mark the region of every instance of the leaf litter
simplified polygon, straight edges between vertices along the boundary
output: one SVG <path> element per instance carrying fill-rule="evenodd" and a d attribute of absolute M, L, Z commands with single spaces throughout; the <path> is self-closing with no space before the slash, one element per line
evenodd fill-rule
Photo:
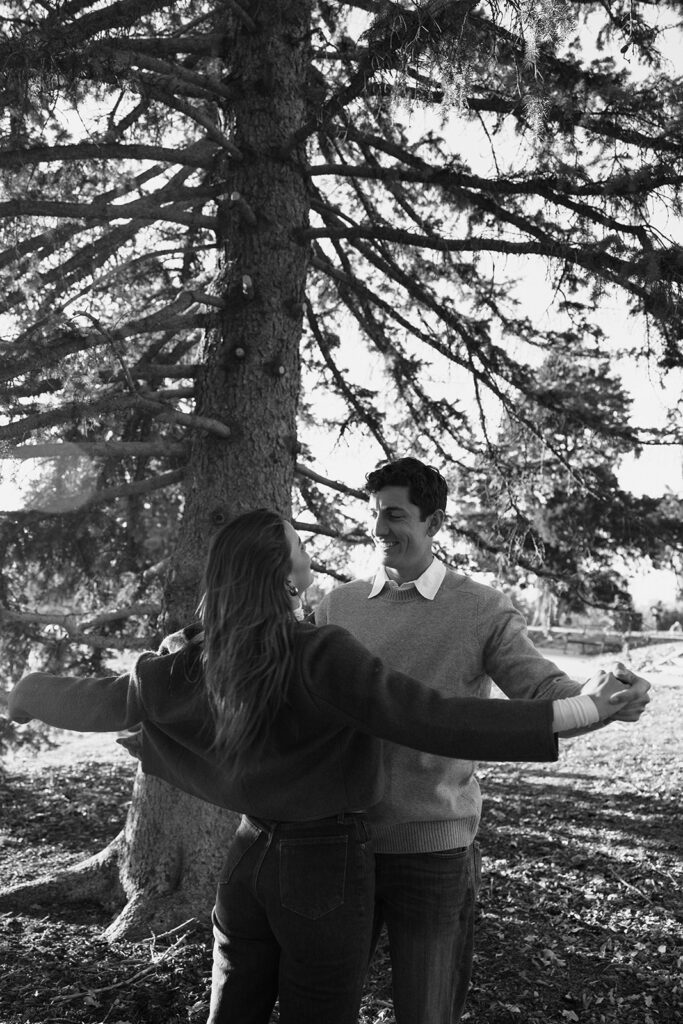
<path fill-rule="evenodd" d="M 679 753 L 683 719 L 683 678 L 678 674 L 654 675 L 654 700 L 638 727 L 616 726 L 565 742 L 558 765 L 481 765 L 484 810 L 480 835 L 483 859 L 473 982 L 463 1021 L 469 1024 L 678 1024 L 683 1018 L 683 929 L 680 798 L 683 766 Z M 25 911 L 0 914 L 0 1024 L 205 1024 L 211 965 L 210 927 L 197 922 L 142 942 L 107 943 L 100 937 L 110 918 L 99 906 L 84 904 L 58 907 L 34 906 Z M 135 766 L 126 760 L 66 760 L 62 765 L 43 765 L 39 757 L 0 773 L 0 866 L 3 885 L 35 877 L 95 853 L 114 837 L 124 823 Z M 370 969 L 359 1024 L 394 1024 L 388 951 L 383 937 Z"/>

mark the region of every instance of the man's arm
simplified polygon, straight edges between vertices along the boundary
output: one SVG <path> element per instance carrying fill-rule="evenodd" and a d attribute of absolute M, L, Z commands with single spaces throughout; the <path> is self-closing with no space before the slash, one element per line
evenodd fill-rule
<path fill-rule="evenodd" d="M 487 673 L 509 698 L 556 699 L 584 693 L 590 693 L 595 677 L 582 684 L 572 679 L 553 662 L 543 656 L 529 638 L 524 617 L 513 606 L 505 595 L 495 593 L 483 618 L 484 638 L 484 663 Z M 617 706 L 616 714 L 607 720 L 570 734 L 577 735 L 602 727 L 612 721 L 637 722 L 649 701 L 649 682 L 628 669 L 620 662 L 612 670 L 614 675 L 630 688 L 628 704 Z"/>
<path fill-rule="evenodd" d="M 580 694 L 581 684 L 572 679 L 553 662 L 540 653 L 529 637 L 525 618 L 512 604 L 506 595 L 492 590 L 480 608 L 479 623 L 485 671 L 502 691 L 511 699 L 559 699 Z"/>

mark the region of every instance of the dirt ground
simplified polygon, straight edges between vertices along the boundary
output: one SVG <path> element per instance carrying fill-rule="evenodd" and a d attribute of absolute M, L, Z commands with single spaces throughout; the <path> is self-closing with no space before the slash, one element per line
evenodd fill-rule
<path fill-rule="evenodd" d="M 480 838 L 484 860 L 473 984 L 464 1021 L 468 1024 L 679 1024 L 683 1019 L 683 877 L 680 796 L 683 779 L 683 644 L 671 648 L 632 658 L 631 665 L 653 680 L 653 702 L 638 727 L 616 726 L 563 742 L 560 761 L 553 765 L 482 765 L 480 775 L 485 802 Z M 109 919 L 99 906 L 80 904 L 0 909 L 0 1024 L 204 1024 L 210 963 L 209 931 L 109 946 L 99 938 Z M 113 737 L 64 733 L 57 745 L 36 755 L 21 751 L 6 760 L 0 775 L 0 876 L 3 884 L 34 877 L 97 852 L 118 832 L 125 818 L 135 764 Z M 381 946 L 371 968 L 359 1024 L 394 1024 L 387 947 Z M 615 657 L 565 659 L 556 651 L 548 655 L 581 679 Z"/>

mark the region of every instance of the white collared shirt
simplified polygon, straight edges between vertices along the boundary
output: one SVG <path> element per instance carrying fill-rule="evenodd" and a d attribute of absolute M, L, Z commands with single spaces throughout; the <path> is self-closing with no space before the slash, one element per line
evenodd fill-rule
<path fill-rule="evenodd" d="M 434 557 L 429 566 L 416 580 L 407 582 L 400 585 L 387 574 L 385 567 L 381 565 L 375 576 L 368 598 L 372 599 L 380 594 L 386 584 L 396 586 L 400 589 L 416 588 L 421 595 L 428 600 L 434 600 L 446 574 L 446 566 Z"/>

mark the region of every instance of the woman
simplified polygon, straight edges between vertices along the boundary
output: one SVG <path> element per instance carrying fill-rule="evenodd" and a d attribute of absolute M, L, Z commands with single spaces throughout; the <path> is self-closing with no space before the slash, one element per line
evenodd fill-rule
<path fill-rule="evenodd" d="M 293 612 L 311 579 L 310 560 L 292 526 L 274 512 L 261 510 L 241 516 L 215 534 L 206 563 L 200 626 L 166 643 L 165 653 L 141 655 L 131 672 L 118 677 L 79 679 L 32 673 L 19 682 L 10 697 L 10 715 L 19 722 L 37 717 L 54 726 L 84 730 L 122 730 L 142 722 L 142 767 L 182 789 L 245 815 L 227 855 L 214 910 L 214 964 L 209 1024 L 266 1024 L 278 995 L 281 1024 L 356 1024 L 371 941 L 374 875 L 372 848 L 363 811 L 378 800 L 384 785 L 379 737 L 441 755 L 490 760 L 556 760 L 555 730 L 575 728 L 615 713 L 613 700 L 625 698 L 621 683 L 604 673 L 596 678 L 593 696 L 557 702 L 445 698 L 401 673 L 390 671 L 339 627 L 298 623 Z"/>

